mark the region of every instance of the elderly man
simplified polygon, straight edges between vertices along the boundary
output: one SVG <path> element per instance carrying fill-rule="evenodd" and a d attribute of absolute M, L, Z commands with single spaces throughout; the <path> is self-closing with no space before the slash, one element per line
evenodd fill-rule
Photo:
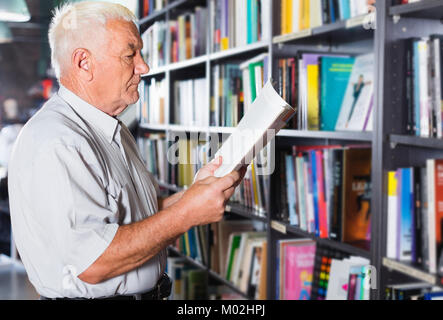
<path fill-rule="evenodd" d="M 153 299 L 168 295 L 168 280 L 164 274 L 166 253 L 165 249 L 172 241 L 192 227 L 218 221 L 222 218 L 226 201 L 231 197 L 244 172 L 234 172 L 222 178 L 214 178 L 213 173 L 219 164 L 214 161 L 202 169 L 189 189 L 165 199 L 158 199 L 154 179 L 146 170 L 128 129 L 115 117 L 127 107 L 139 99 L 138 86 L 141 76 L 150 70 L 141 56 L 142 42 L 132 13 L 122 6 L 101 2 L 82 2 L 74 5 L 66 5 L 56 11 L 49 30 L 52 59 L 61 88 L 24 127 L 14 147 L 10 163 L 10 183 L 9 190 L 13 231 L 17 247 L 31 282 L 43 298 L 86 298 Z"/>

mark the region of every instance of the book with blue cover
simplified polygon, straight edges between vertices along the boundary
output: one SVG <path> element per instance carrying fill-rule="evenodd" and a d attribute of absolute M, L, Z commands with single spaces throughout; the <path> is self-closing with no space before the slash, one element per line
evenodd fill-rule
<path fill-rule="evenodd" d="M 355 58 L 351 57 L 340 57 L 324 56 L 320 58 L 321 70 L 320 88 L 321 93 L 320 106 L 320 129 L 324 131 L 334 131 L 340 111 L 345 93 L 354 64 Z"/>
<path fill-rule="evenodd" d="M 313 200 L 315 223 L 315 234 L 317 237 L 320 236 L 319 216 L 318 197 L 317 175 L 316 160 L 316 156 L 315 151 L 310 151 L 309 155 L 310 159 L 312 174 L 311 173 L 312 184 L 313 196 Z"/>
<path fill-rule="evenodd" d="M 401 187 L 400 192 L 400 238 L 399 244 L 400 248 L 399 255 L 399 259 L 402 261 L 410 261 L 412 257 L 413 243 L 413 234 L 412 230 L 413 222 L 413 177 L 411 168 L 403 168 L 398 170 L 402 171 L 401 172 L 401 183 L 398 185 Z"/>

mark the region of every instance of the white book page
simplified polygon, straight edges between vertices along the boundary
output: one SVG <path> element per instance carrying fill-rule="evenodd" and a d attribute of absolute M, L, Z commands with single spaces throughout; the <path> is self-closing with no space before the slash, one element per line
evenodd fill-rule
<path fill-rule="evenodd" d="M 215 177 L 221 177 L 229 173 L 234 170 L 238 170 L 242 164 L 249 164 L 253 157 L 267 144 L 263 142 L 261 146 L 257 146 L 261 139 L 267 135 L 269 129 L 274 129 L 275 134 L 284 126 L 285 121 L 296 111 L 285 102 L 278 94 L 273 87 L 269 80 L 256 99 L 252 104 L 238 125 L 236 129 L 230 136 L 218 151 L 215 156 L 222 156 L 223 162 L 221 166 L 215 172 Z M 255 145 L 258 150 L 253 150 Z M 271 135 L 269 141 L 274 137 Z"/>

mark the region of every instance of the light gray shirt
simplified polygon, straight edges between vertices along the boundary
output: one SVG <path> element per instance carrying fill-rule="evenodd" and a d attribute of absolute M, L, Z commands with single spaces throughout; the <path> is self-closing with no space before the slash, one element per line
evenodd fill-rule
<path fill-rule="evenodd" d="M 94 285 L 81 281 L 77 276 L 87 269 L 108 247 L 120 226 L 142 220 L 158 211 L 157 193 L 158 188 L 153 177 L 146 169 L 137 149 L 136 143 L 125 125 L 86 102 L 63 86 L 23 128 L 13 148 L 9 169 L 9 191 L 12 227 L 16 245 L 31 282 L 42 297 L 81 297 L 92 298 L 139 293 L 152 289 L 165 268 L 166 252 L 162 251 L 142 266 L 125 274 Z"/>

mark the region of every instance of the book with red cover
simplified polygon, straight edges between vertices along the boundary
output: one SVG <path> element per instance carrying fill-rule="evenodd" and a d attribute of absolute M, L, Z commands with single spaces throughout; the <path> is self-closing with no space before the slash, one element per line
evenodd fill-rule
<path fill-rule="evenodd" d="M 443 246 L 442 239 L 443 217 L 443 159 L 435 159 L 435 171 L 434 178 L 435 183 L 434 188 L 435 196 L 433 205 L 435 212 L 435 230 L 436 242 L 437 272 L 439 275 L 443 275 L 443 257 L 442 252 Z"/>
<path fill-rule="evenodd" d="M 317 190 L 318 198 L 319 222 L 319 238 L 328 238 L 328 222 L 327 209 L 325 189 L 325 181 L 323 161 L 323 151 L 317 149 L 315 160 L 316 158 L 317 180 L 317 184 L 318 192 Z"/>

